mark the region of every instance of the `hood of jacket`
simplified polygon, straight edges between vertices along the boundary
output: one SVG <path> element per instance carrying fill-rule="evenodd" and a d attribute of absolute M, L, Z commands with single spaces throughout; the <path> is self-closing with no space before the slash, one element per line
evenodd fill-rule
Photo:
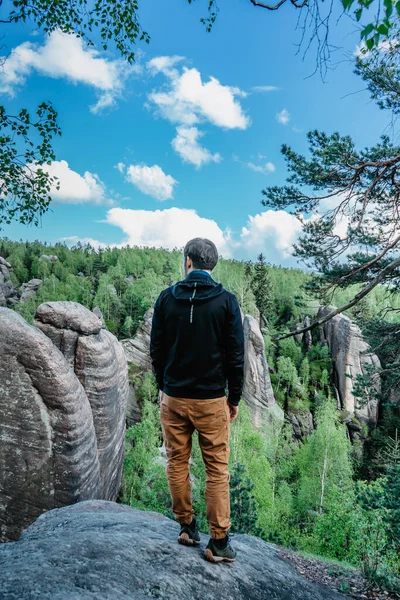
<path fill-rule="evenodd" d="M 210 275 L 205 272 L 194 270 L 185 279 L 175 284 L 171 289 L 172 294 L 177 300 L 191 304 L 199 304 L 208 301 L 224 292 L 224 289 L 222 285 L 214 281 Z"/>

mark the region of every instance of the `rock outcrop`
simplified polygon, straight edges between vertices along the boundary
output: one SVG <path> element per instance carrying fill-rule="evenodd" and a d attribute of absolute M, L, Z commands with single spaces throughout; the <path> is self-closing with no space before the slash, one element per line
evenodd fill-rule
<path fill-rule="evenodd" d="M 124 453 L 124 440 L 126 408 L 128 397 L 128 378 L 126 361 L 121 345 L 113 335 L 103 328 L 103 324 L 99 317 L 81 305 L 73 302 L 49 302 L 38 306 L 35 323 L 53 342 L 63 353 L 74 370 L 85 391 L 91 407 L 96 435 L 101 479 L 101 499 L 116 499 L 120 485 Z"/>
<path fill-rule="evenodd" d="M 307 331 L 303 333 L 303 341 L 304 349 L 307 353 L 310 349 L 312 344 L 312 335 L 310 330 Z M 303 323 L 304 328 L 309 327 L 310 327 L 311 321 L 310 317 L 306 316 L 304 320 L 304 325 Z"/>
<path fill-rule="evenodd" d="M 309 350 L 312 344 L 312 336 L 310 331 L 302 332 L 301 333 L 301 329 L 305 328 L 310 326 L 311 321 L 309 316 L 305 316 L 304 322 L 297 324 L 295 329 L 300 332 L 294 335 L 295 340 L 299 343 L 303 343 L 304 349 L 306 353 Z"/>
<path fill-rule="evenodd" d="M 35 278 L 26 283 L 22 284 L 21 289 L 21 293 L 20 302 L 22 303 L 27 301 L 33 298 L 38 290 L 42 284 L 42 280 Z"/>
<path fill-rule="evenodd" d="M 19 296 L 18 291 L 14 287 L 11 280 L 11 270 L 12 268 L 10 263 L 0 256 L 0 307 L 11 306 L 15 306 L 19 301 Z"/>
<path fill-rule="evenodd" d="M 124 599 L 145 600 L 152 598 L 167 600 L 214 600 L 218 598 L 241 600 L 345 600 L 345 596 L 308 581 L 296 573 L 292 566 L 279 558 L 277 548 L 259 539 L 246 535 L 235 535 L 234 542 L 238 552 L 238 559 L 235 565 L 213 565 L 204 561 L 202 554 L 208 538 L 202 536 L 200 550 L 177 545 L 178 524 L 156 513 L 138 511 L 129 507 L 108 502 L 90 501 L 52 511 L 41 516 L 21 537 L 20 541 L 0 546 L 0 594 L 2 600 L 118 600 Z"/>
<path fill-rule="evenodd" d="M 92 498 L 115 499 L 120 485 L 124 446 L 125 410 L 128 393 L 126 364 L 122 349 L 114 337 L 102 329 L 98 317 L 80 305 L 67 302 L 41 304 L 36 315 L 37 327 L 32 327 L 17 313 L 6 308 L 0 309 L 0 542 L 13 539 L 40 514 L 50 509 Z"/>
<path fill-rule="evenodd" d="M 360 328 L 345 315 L 340 314 L 327 321 L 321 328 L 321 341 L 325 340 L 328 345 L 333 362 L 334 370 L 334 382 L 337 388 L 340 400 L 341 408 L 348 413 L 347 422 L 353 421 L 352 431 L 361 431 L 360 424 L 364 423 L 371 428 L 376 426 L 378 419 L 378 404 L 372 393 L 370 399 L 366 398 L 366 402 L 360 406 L 352 391 L 358 375 L 364 375 L 369 366 L 380 368 L 380 361 L 376 354 L 372 353 L 361 332 Z M 330 313 L 335 307 L 321 307 L 317 315 L 318 319 Z M 376 391 L 379 391 L 380 383 L 377 377 L 374 386 Z"/>
<path fill-rule="evenodd" d="M 292 426 L 295 439 L 302 440 L 312 434 L 314 430 L 314 426 L 312 413 L 309 411 L 305 411 L 307 412 L 295 413 L 289 412 L 285 414 L 285 421 Z"/>
<path fill-rule="evenodd" d="M 144 318 L 135 335 L 134 338 L 122 340 L 121 343 L 125 353 L 128 362 L 144 370 L 151 370 L 152 367 L 150 355 L 150 338 L 153 314 L 154 310 L 150 309 L 145 313 Z"/>
<path fill-rule="evenodd" d="M 150 338 L 153 314 L 154 310 L 150 308 L 145 314 L 144 318 L 135 335 L 134 338 L 122 340 L 121 342 L 129 368 L 130 373 L 129 390 L 129 396 L 126 414 L 127 427 L 129 427 L 140 421 L 141 417 L 141 406 L 137 399 L 135 380 L 136 377 L 141 376 L 147 371 L 152 369 L 152 365 L 150 355 Z"/>
<path fill-rule="evenodd" d="M 282 409 L 276 403 L 270 379 L 268 364 L 266 358 L 264 340 L 257 321 L 253 316 L 246 315 L 243 322 L 245 345 L 244 378 L 243 392 L 242 396 L 244 400 L 250 408 L 253 420 L 256 426 L 260 426 L 264 423 L 266 418 L 273 418 L 282 424 L 284 416 Z"/>
<path fill-rule="evenodd" d="M 100 474 L 92 412 L 84 390 L 62 354 L 42 332 L 26 323 L 22 317 L 12 310 L 0 307 L 0 542 L 18 538 L 20 532 L 44 511 L 80 500 L 100 497 Z"/>

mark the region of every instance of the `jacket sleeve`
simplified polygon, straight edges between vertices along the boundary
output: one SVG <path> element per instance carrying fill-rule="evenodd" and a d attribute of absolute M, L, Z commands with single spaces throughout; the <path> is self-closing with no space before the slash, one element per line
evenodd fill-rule
<path fill-rule="evenodd" d="M 226 361 L 228 385 L 228 399 L 229 403 L 236 406 L 238 405 L 242 394 L 244 370 L 244 339 L 242 319 L 239 305 L 236 297 L 232 295 L 230 300 L 227 324 L 225 351 L 226 355 Z"/>
<path fill-rule="evenodd" d="M 152 322 L 151 336 L 150 343 L 150 355 L 152 360 L 153 370 L 160 390 L 163 391 L 164 381 L 165 357 L 165 352 L 164 341 L 165 337 L 164 326 L 164 320 L 162 306 L 162 299 L 160 294 L 155 304 Z"/>

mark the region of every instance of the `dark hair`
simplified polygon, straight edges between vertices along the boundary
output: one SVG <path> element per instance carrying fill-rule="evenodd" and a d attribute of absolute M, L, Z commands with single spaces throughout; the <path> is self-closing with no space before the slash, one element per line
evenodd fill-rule
<path fill-rule="evenodd" d="M 213 270 L 218 261 L 218 251 L 214 243 L 208 239 L 204 238 L 195 238 L 187 242 L 184 249 L 184 258 L 190 257 L 193 263 L 193 267 L 196 269 Z"/>

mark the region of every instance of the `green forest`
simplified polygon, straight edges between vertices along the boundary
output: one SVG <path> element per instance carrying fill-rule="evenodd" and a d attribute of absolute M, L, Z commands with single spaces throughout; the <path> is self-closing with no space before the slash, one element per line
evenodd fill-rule
<path fill-rule="evenodd" d="M 312 332 L 312 343 L 307 351 L 292 337 L 278 339 L 309 316 L 313 317 L 321 304 L 343 305 L 358 291 L 358 283 L 319 295 L 315 290 L 315 274 L 298 269 L 287 269 L 270 265 L 261 254 L 256 263 L 220 259 L 212 276 L 236 295 L 244 313 L 257 317 L 262 328 L 275 398 L 288 416 L 312 412 L 315 430 L 298 441 L 289 422 L 281 428 L 272 423 L 258 429 L 253 426 L 247 406 L 242 402 L 238 420 L 231 429 L 231 498 L 233 531 L 252 534 L 274 543 L 360 567 L 369 579 L 396 592 L 400 591 L 400 412 L 392 393 L 399 348 L 393 343 L 393 329 L 398 328 L 400 296 L 388 287 L 378 286 L 347 313 L 360 327 L 382 363 L 379 424 L 375 431 L 362 431 L 366 442 L 351 443 L 342 412 L 338 410 L 333 390 L 332 363 L 327 346 L 320 343 L 317 329 Z M 37 306 L 45 301 L 66 300 L 78 302 L 91 309 L 98 307 L 103 313 L 107 328 L 120 339 L 133 337 L 145 314 L 163 289 L 183 277 L 182 251 L 131 247 L 96 250 L 89 246 L 14 242 L 4 238 L 0 242 L 0 255 L 10 263 L 12 284 L 17 288 L 32 278 L 41 278 L 42 284 L 36 294 L 14 308 L 32 323 Z M 127 431 L 125 468 L 120 500 L 132 506 L 172 516 L 165 470 L 165 459 L 160 450 L 162 443 L 158 404 L 158 392 L 153 373 L 131 373 L 142 408 L 142 421 Z M 195 443 L 192 466 L 194 505 L 202 530 L 206 531 L 204 490 L 205 474 L 199 447 Z M 369 382 L 368 377 L 357 382 L 356 393 L 361 405 Z M 52 263 L 48 256 L 58 257 Z"/>

